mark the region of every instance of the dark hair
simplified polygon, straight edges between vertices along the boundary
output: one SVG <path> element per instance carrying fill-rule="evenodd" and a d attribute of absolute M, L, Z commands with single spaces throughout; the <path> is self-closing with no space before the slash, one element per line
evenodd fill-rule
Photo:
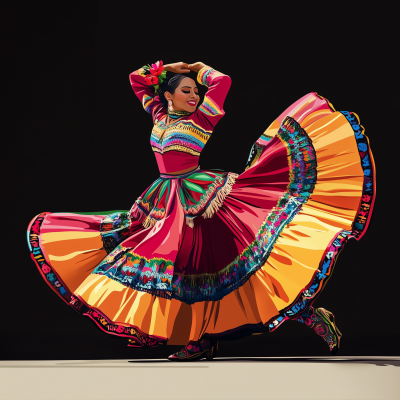
<path fill-rule="evenodd" d="M 166 109 L 168 106 L 168 102 L 166 98 L 165 97 L 165 92 L 170 92 L 168 93 L 174 94 L 176 89 L 179 85 L 182 80 L 186 77 L 188 77 L 187 75 L 179 74 L 174 74 L 171 76 L 167 76 L 163 83 L 159 86 L 158 93 L 160 100 Z"/>

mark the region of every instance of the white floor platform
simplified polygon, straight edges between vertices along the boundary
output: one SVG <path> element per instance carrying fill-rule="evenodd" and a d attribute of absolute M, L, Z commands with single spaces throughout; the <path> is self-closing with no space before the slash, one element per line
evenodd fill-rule
<path fill-rule="evenodd" d="M 203 361 L 187 363 L 173 363 L 166 360 L 106 360 L 46 361 L 0 361 L 0 400 L 104 400 L 146 399 L 151 400 L 180 400 L 199 399 L 213 400 L 294 399 L 321 400 L 352 399 L 373 400 L 400 399 L 400 357 L 337 357 L 331 358 L 317 357 L 313 358 L 296 357 L 292 358 L 218 358 L 211 362 Z"/>

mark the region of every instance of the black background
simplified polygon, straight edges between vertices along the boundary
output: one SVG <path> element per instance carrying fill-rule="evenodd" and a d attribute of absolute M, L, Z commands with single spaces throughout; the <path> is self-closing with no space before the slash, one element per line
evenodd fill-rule
<path fill-rule="evenodd" d="M 59 359 L 158 358 L 167 356 L 178 349 L 174 346 L 143 350 L 128 348 L 124 339 L 103 333 L 88 318 L 80 317 L 48 288 L 31 260 L 26 241 L 26 228 L 32 217 L 43 211 L 90 212 L 129 209 L 139 194 L 158 177 L 158 170 L 149 143 L 152 120 L 143 110 L 129 84 L 128 74 L 145 64 L 161 60 L 165 63 L 201 61 L 230 76 L 233 83 L 224 107 L 226 115 L 217 126 L 201 157 L 201 168 L 217 168 L 240 173 L 244 168 L 251 146 L 274 119 L 286 108 L 305 94 L 314 91 L 329 99 L 336 109 L 357 112 L 369 138 L 377 168 L 377 199 L 369 231 L 360 242 L 350 241 L 340 255 L 333 276 L 315 304 L 332 311 L 343 334 L 341 355 L 399 355 L 397 313 L 399 266 L 397 255 L 396 210 L 398 206 L 395 198 L 398 156 L 398 122 L 394 87 L 395 47 L 394 36 L 380 11 L 330 5 L 327 9 L 285 5 L 279 10 L 268 5 L 237 8 L 230 2 L 184 4 L 173 3 L 84 1 L 54 2 L 13 2 L 2 13 L 2 33 L 7 71 L 3 75 L 3 130 L 1 308 L 1 359 Z M 312 330 L 291 320 L 274 332 L 220 343 L 220 356 L 329 356 L 328 347 Z"/>

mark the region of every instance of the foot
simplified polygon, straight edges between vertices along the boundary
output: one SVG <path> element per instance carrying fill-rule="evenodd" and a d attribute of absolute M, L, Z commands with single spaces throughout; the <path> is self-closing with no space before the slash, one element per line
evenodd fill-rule
<path fill-rule="evenodd" d="M 310 318 L 306 318 L 305 323 L 314 330 L 317 334 L 323 338 L 328 345 L 330 349 L 331 355 L 336 355 L 340 347 L 340 340 L 342 335 L 336 326 L 335 322 L 335 318 L 333 314 L 327 310 L 323 308 L 314 309 L 311 306 L 309 312 Z"/>
<path fill-rule="evenodd" d="M 208 360 L 212 360 L 215 356 L 217 352 L 218 344 L 217 342 L 213 343 L 206 339 L 204 339 L 200 342 L 191 341 L 180 351 L 168 357 L 169 361 L 192 361 L 199 360 L 205 358 Z"/>

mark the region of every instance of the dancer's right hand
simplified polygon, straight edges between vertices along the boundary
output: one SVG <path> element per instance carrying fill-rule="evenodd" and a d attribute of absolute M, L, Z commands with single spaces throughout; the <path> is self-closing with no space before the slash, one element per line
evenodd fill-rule
<path fill-rule="evenodd" d="M 176 62 L 178 63 L 173 63 L 165 65 L 164 64 L 164 69 L 167 71 L 175 73 L 187 73 L 191 71 L 187 68 L 188 66 L 188 64 L 183 62 Z"/>

